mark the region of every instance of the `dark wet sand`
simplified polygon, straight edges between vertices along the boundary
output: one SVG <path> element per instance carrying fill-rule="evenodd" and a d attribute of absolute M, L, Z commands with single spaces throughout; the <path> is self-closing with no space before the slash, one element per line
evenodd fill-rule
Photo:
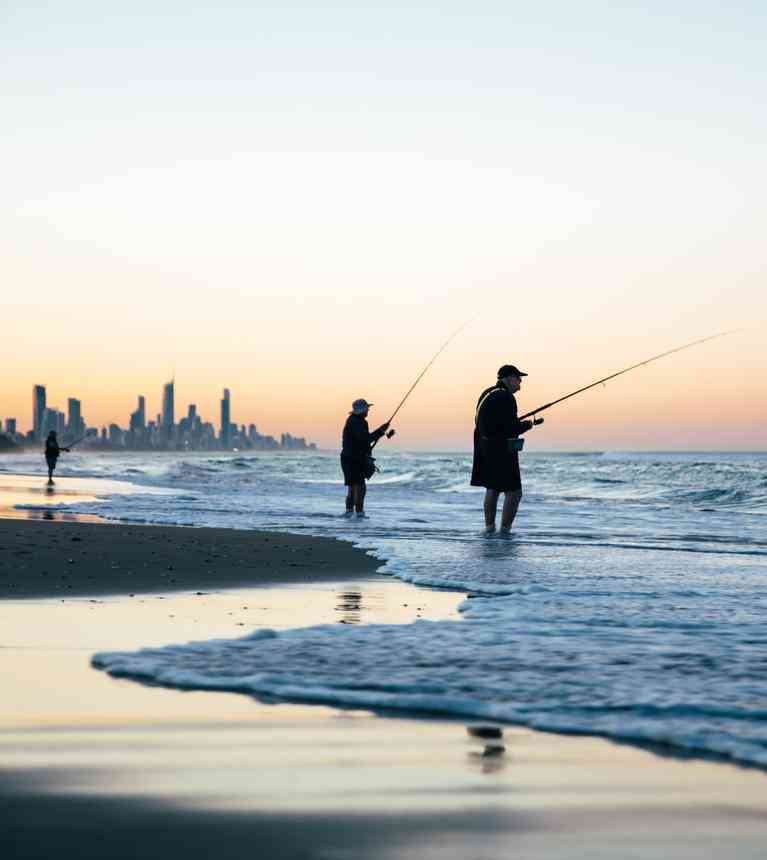
<path fill-rule="evenodd" d="M 139 858 L 187 858 L 191 860 L 238 860 L 242 858 L 261 858 L 265 860 L 340 860 L 378 856 L 377 849 L 386 844 L 395 849 L 412 838 L 432 840 L 443 836 L 443 817 L 438 814 L 423 816 L 291 814 L 213 813 L 206 810 L 192 812 L 169 805 L 148 803 L 129 798 L 52 797 L 43 795 L 9 797 L 0 786 L 0 801 L 5 815 L 14 822 L 12 843 L 4 843 L 0 824 L 0 846 L 8 848 L 7 860 L 49 860 L 53 858 L 87 858 L 91 860 L 135 860 Z M 477 816 L 466 813 L 451 825 L 462 829 L 494 826 L 496 816 Z"/>
<path fill-rule="evenodd" d="M 88 769 L 0 771 L 0 855 L 8 859 L 90 858 L 94 860 L 250 858 L 269 860 L 590 860 L 702 860 L 762 860 L 767 844 L 763 796 L 764 780 L 723 767 L 718 788 L 716 765 L 666 762 L 636 750 L 613 748 L 603 742 L 508 731 L 506 763 L 484 769 L 465 747 L 466 730 L 459 724 L 358 719 L 345 726 L 329 717 L 313 727 L 288 718 L 280 727 L 244 727 L 245 738 L 238 738 L 238 726 L 221 726 L 211 739 L 221 751 L 231 744 L 251 766 L 220 759 L 216 768 L 209 749 L 192 742 L 187 757 L 210 769 L 211 790 L 186 791 L 182 782 L 187 764 L 180 763 L 175 796 L 141 791 L 141 776 L 128 783 L 128 791 L 115 791 L 110 779 L 121 775 L 103 770 L 88 774 Z M 150 774 L 157 771 L 158 740 L 127 731 L 123 737 L 124 759 L 139 758 Z M 313 784 L 317 793 L 326 782 L 328 802 L 306 804 L 306 786 Z M 290 776 L 297 791 L 291 803 Z"/>
<path fill-rule="evenodd" d="M 0 599 L 13 598 L 95 596 L 115 594 L 134 594 L 257 586 L 268 583 L 296 583 L 372 575 L 380 563 L 347 543 L 333 539 L 257 531 L 34 520 L 0 520 Z"/>

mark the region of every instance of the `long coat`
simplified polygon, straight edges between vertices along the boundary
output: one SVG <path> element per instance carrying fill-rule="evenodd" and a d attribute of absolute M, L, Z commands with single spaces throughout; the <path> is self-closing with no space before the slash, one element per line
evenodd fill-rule
<path fill-rule="evenodd" d="M 471 481 L 471 486 L 480 486 L 500 491 L 521 490 L 521 481 L 518 452 L 509 450 L 508 439 L 517 438 L 532 427 L 532 421 L 519 421 L 516 400 L 511 392 L 500 382 L 482 392 L 477 403 L 474 437 L 474 452 Z"/>

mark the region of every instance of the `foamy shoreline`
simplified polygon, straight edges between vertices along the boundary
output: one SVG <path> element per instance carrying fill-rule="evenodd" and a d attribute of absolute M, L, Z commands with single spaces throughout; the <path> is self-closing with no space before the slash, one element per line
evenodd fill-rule
<path fill-rule="evenodd" d="M 376 717 L 368 712 L 260 702 L 243 695 L 176 691 L 115 680 L 89 667 L 90 653 L 101 648 L 239 635 L 247 617 L 250 629 L 322 623 L 411 623 L 416 609 L 434 619 L 455 612 L 454 595 L 417 589 L 392 578 L 375 576 L 338 582 L 227 591 L 203 596 L 181 593 L 128 598 L 2 601 L 0 611 L 6 646 L 0 653 L 0 681 L 12 707 L 0 722 L 0 800 L 6 813 L 0 826 L 0 848 L 7 857 L 136 857 L 164 858 L 181 849 L 187 858 L 241 857 L 258 847 L 264 857 L 296 860 L 347 855 L 366 859 L 500 857 L 588 858 L 621 856 L 629 844 L 637 857 L 762 856 L 767 830 L 763 815 L 764 774 L 727 765 L 670 758 L 592 738 L 563 737 L 506 726 L 500 755 L 490 743 L 469 736 L 462 721 Z"/>
<path fill-rule="evenodd" d="M 88 666 L 93 651 L 243 635 L 252 629 L 309 626 L 327 622 L 409 624 L 419 616 L 436 620 L 455 616 L 460 593 L 422 589 L 374 572 L 377 562 L 349 545 L 338 542 L 360 566 L 340 579 L 312 564 L 299 581 L 279 586 L 254 578 L 246 588 L 192 588 L 191 580 L 172 584 L 181 590 L 86 595 L 31 596 L 0 601 L 4 646 L 0 653 L 0 678 L 8 703 L 0 723 L 0 798 L 7 812 L 0 827 L 0 850 L 8 857 L 135 857 L 164 857 L 180 849 L 188 858 L 241 857 L 257 848 L 271 858 L 433 858 L 501 857 L 515 851 L 526 857 L 615 857 L 630 847 L 639 857 L 762 856 L 767 836 L 762 814 L 765 774 L 724 764 L 668 758 L 599 739 L 567 737 L 506 727 L 503 754 L 485 753 L 485 744 L 469 737 L 461 721 L 376 717 L 367 712 L 285 704 L 264 704 L 242 695 L 169 690 L 116 680 Z M 28 541 L 58 537 L 58 547 L 81 545 L 62 539 L 87 526 L 108 557 L 113 535 L 142 526 L 0 520 L 0 535 L 19 527 Z M 160 534 L 192 540 L 198 529 L 147 526 L 147 548 Z M 293 536 L 278 534 L 288 566 Z"/>

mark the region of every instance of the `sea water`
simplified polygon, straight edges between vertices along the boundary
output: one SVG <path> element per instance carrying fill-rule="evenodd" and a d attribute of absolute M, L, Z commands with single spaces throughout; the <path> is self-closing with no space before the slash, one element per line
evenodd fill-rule
<path fill-rule="evenodd" d="M 126 521 L 286 530 L 349 539 L 381 559 L 384 571 L 416 584 L 465 591 L 460 620 L 393 626 L 327 625 L 276 632 L 260 630 L 242 639 L 180 643 L 171 647 L 95 655 L 94 665 L 115 674 L 183 688 L 228 690 L 300 701 L 511 721 L 546 730 L 596 734 L 767 766 L 767 454 L 525 454 L 521 460 L 525 493 L 512 539 L 482 537 L 482 491 L 469 487 L 470 455 L 444 453 L 380 453 L 383 470 L 369 484 L 367 521 L 345 520 L 338 456 L 328 453 L 94 455 L 81 452 L 61 460 L 60 474 L 125 479 L 148 487 L 172 487 L 175 496 L 113 495 L 79 509 Z M 28 457 L 4 459 L 1 469 L 29 470 Z"/>

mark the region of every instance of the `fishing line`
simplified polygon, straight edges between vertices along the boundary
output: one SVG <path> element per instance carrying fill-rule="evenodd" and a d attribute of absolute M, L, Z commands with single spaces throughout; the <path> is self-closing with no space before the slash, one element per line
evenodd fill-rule
<path fill-rule="evenodd" d="M 437 359 L 457 336 L 475 319 L 471 318 L 454 331 L 440 347 L 416 378 L 399 403 L 389 419 L 386 423 L 390 424 L 404 405 L 421 380 L 425 375 Z M 372 447 L 376 445 L 378 440 L 376 440 Z"/>
<path fill-rule="evenodd" d="M 473 320 L 469 320 L 464 323 L 450 335 L 420 373 L 406 393 L 398 405 L 387 423 L 391 423 L 420 381 L 436 360 L 449 345 Z"/>
<path fill-rule="evenodd" d="M 622 370 L 605 377 L 533 410 L 519 417 L 520 421 L 532 417 L 545 410 L 568 399 L 626 373 L 667 356 L 724 336 L 735 333 L 735 330 L 729 330 L 705 337 L 674 348 L 649 358 Z"/>

